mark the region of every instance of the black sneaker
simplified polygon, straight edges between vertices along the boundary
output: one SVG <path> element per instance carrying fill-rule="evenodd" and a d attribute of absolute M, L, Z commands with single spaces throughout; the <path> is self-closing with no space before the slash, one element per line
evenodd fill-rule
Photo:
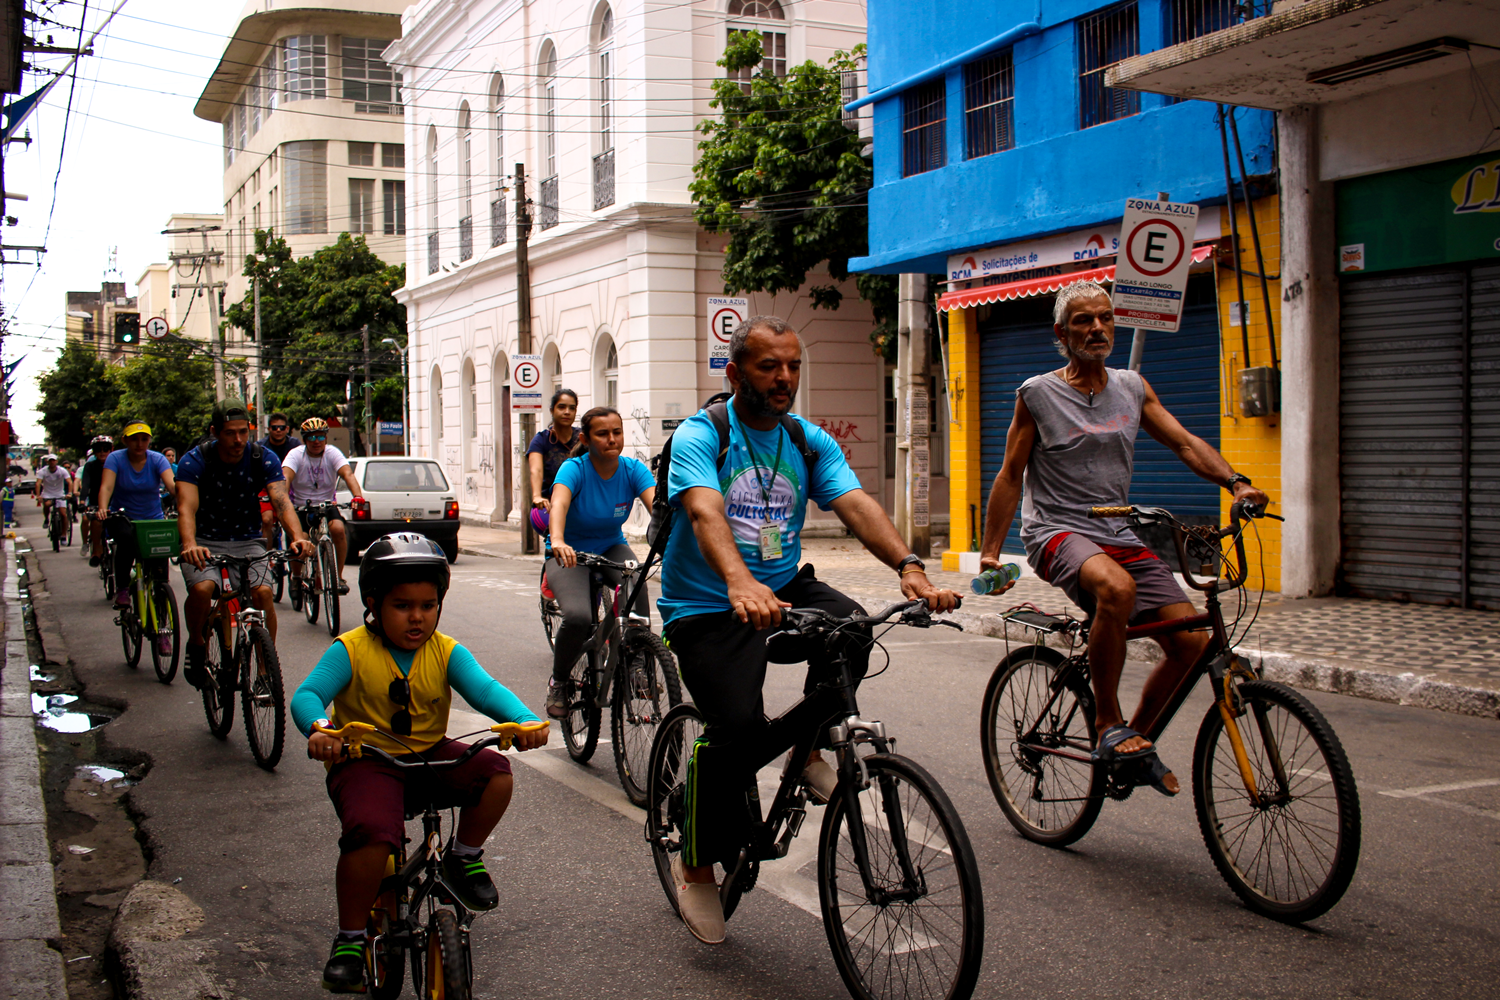
<path fill-rule="evenodd" d="M 331 953 L 323 971 L 322 988 L 333 993 L 363 993 L 367 991 L 365 974 L 366 966 L 366 938 L 347 938 L 340 934 L 334 938 Z"/>
<path fill-rule="evenodd" d="M 442 862 L 444 880 L 465 907 L 477 911 L 489 911 L 498 906 L 498 894 L 482 860 L 482 855 L 461 856 L 453 852 L 451 842 L 449 848 L 444 854 Z"/>
<path fill-rule="evenodd" d="M 101 557 L 91 556 L 89 562 L 90 567 L 97 568 L 101 562 Z"/>
<path fill-rule="evenodd" d="M 193 687 L 201 690 L 209 682 L 206 667 L 206 645 L 195 645 L 189 642 L 186 646 L 186 660 L 183 672 L 184 679 Z"/>
<path fill-rule="evenodd" d="M 350 585 L 342 579 L 338 581 L 338 587 L 337 587 L 339 595 L 348 595 L 350 592 Z"/>

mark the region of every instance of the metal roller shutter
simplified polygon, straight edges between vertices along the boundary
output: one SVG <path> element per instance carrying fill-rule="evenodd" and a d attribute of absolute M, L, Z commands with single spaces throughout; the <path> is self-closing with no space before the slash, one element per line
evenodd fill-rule
<path fill-rule="evenodd" d="M 1469 437 L 1468 528 L 1468 606 L 1500 611 L 1500 267 L 1475 268 L 1470 275 Z"/>
<path fill-rule="evenodd" d="M 1344 279 L 1341 292 L 1340 435 L 1342 560 L 1341 590 L 1355 595 L 1457 605 L 1463 597 L 1465 459 L 1464 455 L 1466 276 L 1462 271 Z"/>
<path fill-rule="evenodd" d="M 1015 390 L 1028 378 L 1063 366 L 1055 348 L 1051 319 L 1051 298 L 996 305 L 990 319 L 979 324 L 981 383 L 981 474 L 985 495 L 1003 461 L 1006 435 L 1013 415 Z M 1142 372 L 1169 411 L 1192 432 L 1217 448 L 1220 441 L 1219 338 L 1212 276 L 1195 274 L 1190 281 L 1183 322 L 1177 333 L 1151 332 L 1146 342 Z M 1189 523 L 1219 523 L 1219 489 L 1194 475 L 1180 460 L 1142 431 L 1136 441 L 1135 470 L 1130 499 L 1133 503 L 1168 507 Z M 1022 553 L 1019 514 L 1014 520 L 1003 550 L 1009 553 Z M 1131 330 L 1120 331 L 1113 360 L 1122 367 L 1127 360 Z M 1155 550 L 1175 566 L 1175 552 L 1169 552 L 1164 539 L 1146 538 Z"/>

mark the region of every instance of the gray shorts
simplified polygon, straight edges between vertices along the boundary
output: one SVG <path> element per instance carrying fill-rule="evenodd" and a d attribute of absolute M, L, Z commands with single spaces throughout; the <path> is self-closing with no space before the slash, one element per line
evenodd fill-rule
<path fill-rule="evenodd" d="M 258 538 L 249 540 L 227 541 L 199 539 L 199 544 L 209 549 L 212 554 L 246 558 L 263 554 L 267 551 L 264 541 Z M 181 570 L 185 586 L 190 589 L 198 582 L 220 583 L 220 568 L 208 565 L 200 571 L 186 560 L 181 560 Z M 271 586 L 273 582 L 269 561 L 262 560 L 251 565 L 249 569 L 250 587 Z M 228 570 L 232 588 L 239 586 L 239 568 L 231 566 Z"/>
<path fill-rule="evenodd" d="M 1131 546 L 1111 546 L 1109 552 L 1098 544 L 1075 533 L 1068 532 L 1050 538 L 1030 561 L 1042 578 L 1060 589 L 1092 619 L 1095 609 L 1094 597 L 1079 585 L 1079 573 L 1083 564 L 1095 555 L 1108 555 L 1130 573 L 1136 585 L 1136 599 L 1130 622 L 1136 625 L 1145 612 L 1189 600 L 1166 564 L 1146 548 Z"/>

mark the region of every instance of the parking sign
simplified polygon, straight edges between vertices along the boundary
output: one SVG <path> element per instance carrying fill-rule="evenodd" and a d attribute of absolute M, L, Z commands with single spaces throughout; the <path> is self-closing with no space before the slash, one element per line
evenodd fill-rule
<path fill-rule="evenodd" d="M 1128 199 L 1122 221 L 1120 250 L 1117 260 L 1112 301 L 1117 326 L 1176 332 L 1180 324 L 1185 291 L 1192 259 L 1192 244 L 1197 224 L 1198 206 L 1141 199 Z"/>
<path fill-rule="evenodd" d="M 533 354 L 511 354 L 511 400 L 513 413 L 538 413 L 543 410 L 542 365 L 542 356 Z"/>
<path fill-rule="evenodd" d="M 722 376 L 729 357 L 729 343 L 734 330 L 748 317 L 749 304 L 747 298 L 710 296 L 706 300 L 706 312 L 708 319 L 708 344 L 709 374 Z"/>

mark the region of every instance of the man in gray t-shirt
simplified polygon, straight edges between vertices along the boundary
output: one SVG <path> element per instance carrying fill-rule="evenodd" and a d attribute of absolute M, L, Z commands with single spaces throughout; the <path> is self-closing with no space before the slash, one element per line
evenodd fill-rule
<path fill-rule="evenodd" d="M 1168 567 L 1117 519 L 1090 520 L 1088 507 L 1127 505 L 1137 432 L 1142 429 L 1173 452 L 1195 473 L 1230 490 L 1236 499 L 1264 505 L 1269 498 L 1234 470 L 1211 445 L 1182 428 L 1138 372 L 1105 368 L 1116 337 L 1110 296 L 1098 283 L 1078 281 L 1058 291 L 1054 309 L 1054 331 L 1065 367 L 1030 379 L 1019 388 L 1002 467 L 994 480 L 987 505 L 981 567 L 999 567 L 1001 547 L 1025 487 L 1021 534 L 1031 566 L 1091 615 L 1089 650 L 1100 757 L 1151 757 L 1155 748 L 1144 735 L 1207 645 L 1207 636 L 1195 631 L 1155 637 L 1165 654 L 1144 685 L 1140 702 L 1127 727 L 1117 695 L 1124 664 L 1127 625 L 1190 616 L 1194 611 Z M 1157 761 L 1150 761 L 1158 789 L 1172 796 L 1180 789 L 1176 778 Z"/>

